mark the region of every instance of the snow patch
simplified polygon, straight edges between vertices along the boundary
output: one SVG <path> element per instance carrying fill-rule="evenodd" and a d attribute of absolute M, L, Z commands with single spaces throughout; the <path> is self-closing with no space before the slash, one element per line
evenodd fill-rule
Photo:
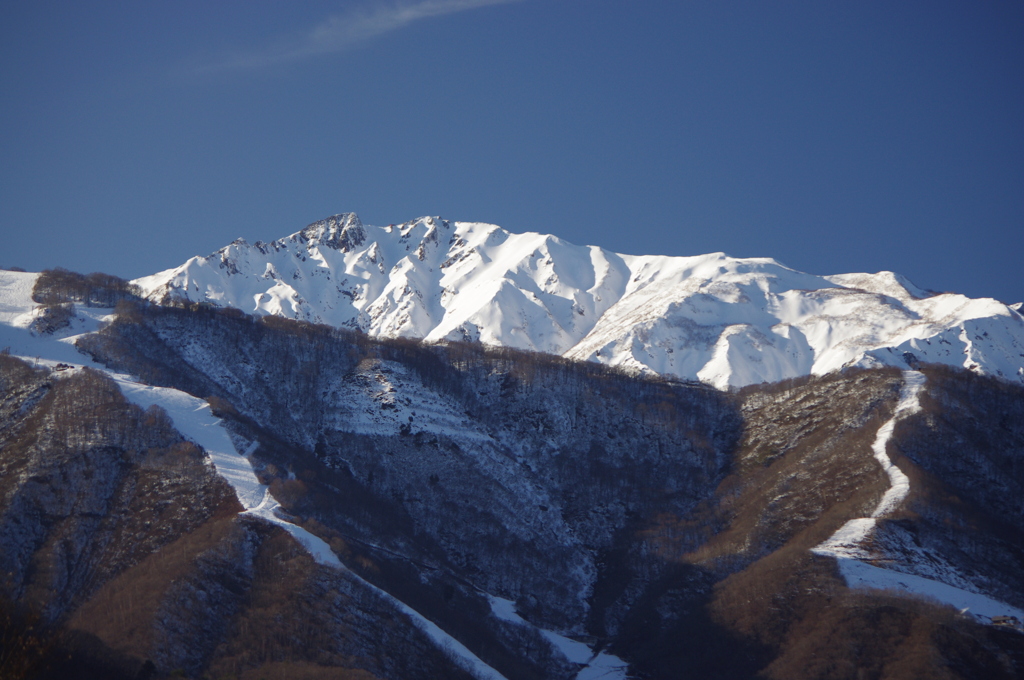
<path fill-rule="evenodd" d="M 619 658 L 603 651 L 594 652 L 588 645 L 549 630 L 538 628 L 518 615 L 513 601 L 487 594 L 490 603 L 492 614 L 499 619 L 519 625 L 534 628 L 558 651 L 568 660 L 573 663 L 584 665 L 577 675 L 575 680 L 627 680 L 628 664 Z"/>
<path fill-rule="evenodd" d="M 995 616 L 1012 616 L 1024 621 L 1024 611 L 981 594 L 975 593 L 924 577 L 890 570 L 868 564 L 856 559 L 838 558 L 839 569 L 850 587 L 890 590 L 897 590 L 924 596 L 952 606 L 987 623 Z"/>

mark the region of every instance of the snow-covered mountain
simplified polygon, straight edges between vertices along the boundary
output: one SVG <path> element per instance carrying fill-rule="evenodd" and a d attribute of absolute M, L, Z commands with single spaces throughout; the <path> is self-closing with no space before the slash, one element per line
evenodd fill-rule
<path fill-rule="evenodd" d="M 769 258 L 733 258 L 721 253 L 684 257 L 622 255 L 594 246 L 576 246 L 553 236 L 534 233 L 512 234 L 494 225 L 427 218 L 385 227 L 364 226 L 354 213 L 335 215 L 271 243 L 238 240 L 207 257 L 194 257 L 179 267 L 136 280 L 150 300 L 209 302 L 261 315 L 270 314 L 364 331 L 371 336 L 476 341 L 594 361 L 638 371 L 700 380 L 722 388 L 828 372 L 847 366 L 915 366 L 920 362 L 944 363 L 1024 383 L 1024 321 L 1019 306 L 954 294 L 930 294 L 894 272 L 817 276 L 795 271 Z"/>
<path fill-rule="evenodd" d="M 930 363 L 917 370 L 850 370 L 727 393 L 698 384 L 633 377 L 593 363 L 464 343 L 421 344 L 198 305 L 141 304 L 133 287 L 114 277 L 55 269 L 38 274 L 0 271 L 0 574 L 0 638 L 33 641 L 35 620 L 47 624 L 36 657 L 15 658 L 25 677 L 109 680 L 168 677 L 530 678 L 725 677 L 788 680 L 835 676 L 831 669 L 906 668 L 890 677 L 945 677 L 979 680 L 1019 678 L 1024 670 L 1024 385 Z M 748 267 L 749 303 L 719 302 L 725 310 L 767 310 L 773 283 L 803 281 L 904 307 L 935 302 L 892 276 L 809 278 L 768 261 L 731 262 Z M 345 259 L 344 233 L 340 228 L 328 256 Z"/>

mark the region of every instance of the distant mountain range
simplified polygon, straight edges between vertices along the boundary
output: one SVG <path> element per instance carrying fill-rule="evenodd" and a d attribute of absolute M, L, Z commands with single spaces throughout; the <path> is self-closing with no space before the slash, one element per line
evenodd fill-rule
<path fill-rule="evenodd" d="M 149 300 L 207 302 L 259 315 L 272 315 L 359 330 L 371 336 L 469 341 L 560 355 L 575 360 L 595 361 L 641 373 L 699 380 L 721 388 L 827 373 L 844 367 L 915 366 L 922 362 L 948 364 L 1024 383 L 1024 323 L 1019 304 L 1011 307 L 994 300 L 927 292 L 893 272 L 816 276 L 795 271 L 769 258 L 732 258 L 722 253 L 685 257 L 620 255 L 595 246 L 576 246 L 551 235 L 510 233 L 494 225 L 425 218 L 386 227 L 364 226 L 354 213 L 335 215 L 271 243 L 236 241 L 209 256 L 192 258 L 181 266 L 136 280 Z"/>

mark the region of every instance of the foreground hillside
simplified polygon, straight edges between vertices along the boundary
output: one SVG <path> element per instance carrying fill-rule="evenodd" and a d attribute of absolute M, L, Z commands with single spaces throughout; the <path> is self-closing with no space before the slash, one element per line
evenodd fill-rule
<path fill-rule="evenodd" d="M 1024 387 L 966 371 L 925 365 L 917 375 L 895 369 L 854 369 L 722 393 L 701 384 L 637 378 L 594 363 L 471 344 L 428 345 L 203 305 L 153 306 L 121 281 L 57 272 L 41 276 L 2 273 L 4 338 L 22 357 L 0 355 L 0 571 L 5 575 L 0 670 L 13 677 L 81 677 L 518 678 L 669 677 L 794 678 L 1015 678 L 1024 673 L 1024 636 L 997 617 L 1024 611 Z M 881 464 L 891 460 L 908 481 L 895 503 L 893 475 Z"/>

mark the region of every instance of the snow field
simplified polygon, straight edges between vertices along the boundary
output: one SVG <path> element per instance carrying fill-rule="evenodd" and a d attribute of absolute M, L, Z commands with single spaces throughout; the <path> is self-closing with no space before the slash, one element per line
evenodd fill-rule
<path fill-rule="evenodd" d="M 98 308 L 76 307 L 77 316 L 68 328 L 53 336 L 38 336 L 30 330 L 30 326 L 39 314 L 40 308 L 32 299 L 32 291 L 39 274 L 7 271 L 0 270 L 0 349 L 8 349 L 12 355 L 49 365 L 64 363 L 73 365 L 85 363 L 98 369 L 103 367 L 95 366 L 79 353 L 73 343 L 80 334 L 92 332 L 108 319 L 113 310 Z"/>

